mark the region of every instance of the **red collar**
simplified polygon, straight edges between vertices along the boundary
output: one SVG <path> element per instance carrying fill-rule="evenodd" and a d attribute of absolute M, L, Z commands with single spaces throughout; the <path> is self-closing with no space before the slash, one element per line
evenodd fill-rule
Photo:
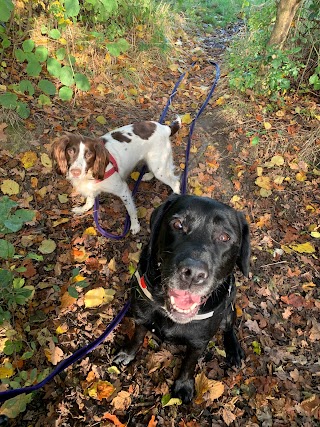
<path fill-rule="evenodd" d="M 114 157 L 109 152 L 109 161 L 112 163 L 113 167 L 107 171 L 105 173 L 103 179 L 104 180 L 108 178 L 114 174 L 116 172 L 118 172 L 118 166 L 116 161 Z M 96 180 L 96 182 L 100 182 L 103 180 Z"/>

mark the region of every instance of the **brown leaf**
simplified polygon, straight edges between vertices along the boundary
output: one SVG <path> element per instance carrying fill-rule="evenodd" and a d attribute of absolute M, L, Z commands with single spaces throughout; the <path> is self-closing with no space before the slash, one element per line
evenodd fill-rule
<path fill-rule="evenodd" d="M 153 414 L 149 422 L 147 427 L 156 427 L 158 423 L 155 419 L 155 417 Z"/>
<path fill-rule="evenodd" d="M 315 340 L 320 340 L 320 323 L 319 323 L 314 319 L 312 319 L 312 322 L 313 326 L 311 330 L 310 329 L 310 333 L 309 337 L 312 342 L 317 341 Z"/>
<path fill-rule="evenodd" d="M 224 408 L 222 411 L 222 416 L 224 421 L 228 426 L 234 422 L 236 418 L 236 416 L 229 410 Z"/>
<path fill-rule="evenodd" d="M 114 407 L 115 410 L 119 410 L 123 411 L 127 409 L 131 404 L 131 394 L 123 390 L 118 393 L 118 394 L 112 401 L 111 403 Z"/>
<path fill-rule="evenodd" d="M 116 427 L 126 427 L 125 425 L 120 422 L 116 415 L 113 415 L 109 413 L 105 413 L 102 418 L 102 419 L 106 419 L 111 421 Z"/>

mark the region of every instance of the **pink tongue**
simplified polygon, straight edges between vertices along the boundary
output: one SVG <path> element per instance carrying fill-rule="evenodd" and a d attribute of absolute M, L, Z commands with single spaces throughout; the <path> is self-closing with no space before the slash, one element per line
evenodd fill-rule
<path fill-rule="evenodd" d="M 169 296 L 173 296 L 175 299 L 175 305 L 182 309 L 187 309 L 189 308 L 195 303 L 199 304 L 201 300 L 201 296 L 193 294 L 187 291 L 183 290 L 173 290 L 169 291 Z"/>

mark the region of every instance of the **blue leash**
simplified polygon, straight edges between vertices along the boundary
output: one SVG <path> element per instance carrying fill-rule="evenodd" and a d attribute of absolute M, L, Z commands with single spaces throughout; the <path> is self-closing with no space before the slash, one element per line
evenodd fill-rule
<path fill-rule="evenodd" d="M 190 152 L 192 137 L 197 119 L 199 118 L 210 100 L 220 77 L 220 69 L 218 64 L 212 61 L 208 62 L 215 67 L 216 73 L 214 81 L 210 90 L 204 102 L 197 113 L 191 124 L 187 143 L 185 159 L 185 167 L 182 175 L 181 184 L 181 193 L 186 195 L 187 187 L 188 168 Z M 119 240 L 125 237 L 129 231 L 130 227 L 130 219 L 127 213 L 123 232 L 119 236 L 108 232 L 101 227 L 99 223 L 99 197 L 95 197 L 94 208 L 93 214 L 95 223 L 98 230 L 104 237 Z M 185 72 L 181 74 L 173 89 L 159 120 L 159 123 L 163 123 L 173 99 L 177 92 L 177 90 L 181 83 L 187 72 L 186 70 Z M 144 165 L 140 172 L 138 179 L 135 184 L 132 194 L 134 196 L 138 189 L 139 185 L 146 170 Z M 194 66 L 194 62 L 190 68 Z"/>
<path fill-rule="evenodd" d="M 24 393 L 30 393 L 41 388 L 50 381 L 58 374 L 71 365 L 92 351 L 103 342 L 106 338 L 115 328 L 121 321 L 130 307 L 130 301 L 127 301 L 125 305 L 107 327 L 106 329 L 96 340 L 77 350 L 71 355 L 71 356 L 60 362 L 46 378 L 40 382 L 31 386 L 0 392 L 0 403 Z M 220 76 L 220 68 L 215 62 L 209 61 L 216 69 L 216 74 L 214 82 L 210 91 L 206 99 L 200 108 L 196 116 L 193 120 L 191 125 L 187 144 L 185 169 L 182 177 L 181 190 L 182 194 L 186 194 L 189 155 L 191 146 L 191 141 L 196 121 L 202 113 L 211 98 Z M 160 118 L 159 122 L 163 123 L 168 110 L 179 86 L 186 73 L 185 71 L 176 83 Z M 98 218 L 99 202 L 97 197 L 95 200 L 94 212 L 94 216 L 97 228 L 102 235 L 105 235 L 105 231 L 98 223 Z M 112 236 L 112 238 L 119 240 L 125 236 L 129 230 L 130 226 L 130 221 L 127 217 L 123 235 L 119 236 L 108 233 L 108 237 Z M 138 187 L 145 172 L 146 168 L 144 167 L 140 170 L 140 174 L 133 191 L 133 196 L 137 191 Z"/>

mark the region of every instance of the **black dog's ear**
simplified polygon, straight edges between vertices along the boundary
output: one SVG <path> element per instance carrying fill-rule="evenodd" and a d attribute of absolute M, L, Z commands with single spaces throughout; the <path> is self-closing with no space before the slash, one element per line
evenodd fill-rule
<path fill-rule="evenodd" d="M 180 196 L 176 194 L 173 194 L 168 197 L 168 199 L 152 212 L 150 220 L 150 227 L 151 231 L 150 240 L 148 246 L 148 250 L 150 256 L 153 250 L 155 241 L 158 236 L 159 231 L 161 223 L 161 221 L 165 213 L 171 206 Z"/>
<path fill-rule="evenodd" d="M 242 273 L 247 277 L 249 276 L 250 264 L 250 255 L 251 251 L 250 246 L 250 237 L 249 226 L 243 214 L 239 212 L 238 214 L 242 231 L 242 236 L 241 245 L 239 253 L 237 260 L 237 265 Z"/>

